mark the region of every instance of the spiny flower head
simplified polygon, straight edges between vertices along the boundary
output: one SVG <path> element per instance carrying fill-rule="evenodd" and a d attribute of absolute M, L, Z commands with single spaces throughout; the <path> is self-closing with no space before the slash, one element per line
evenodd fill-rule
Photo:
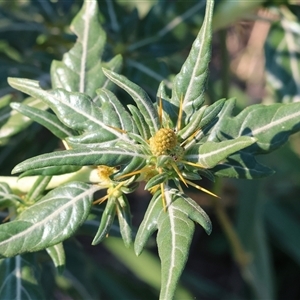
<path fill-rule="evenodd" d="M 157 156 L 162 155 L 166 155 L 170 153 L 177 145 L 177 138 L 175 133 L 172 129 L 166 128 L 162 128 L 158 130 L 154 136 L 150 138 L 149 142 L 151 151 L 152 151 L 153 155 Z"/>

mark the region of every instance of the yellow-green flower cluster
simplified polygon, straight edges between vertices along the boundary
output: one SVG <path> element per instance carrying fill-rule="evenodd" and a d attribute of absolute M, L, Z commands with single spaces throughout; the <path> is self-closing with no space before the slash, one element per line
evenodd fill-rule
<path fill-rule="evenodd" d="M 150 138 L 149 142 L 151 151 L 152 151 L 153 155 L 158 156 L 163 155 L 167 155 L 171 151 L 177 146 L 177 138 L 175 133 L 172 129 L 166 128 L 162 128 L 158 130 L 154 136 Z"/>

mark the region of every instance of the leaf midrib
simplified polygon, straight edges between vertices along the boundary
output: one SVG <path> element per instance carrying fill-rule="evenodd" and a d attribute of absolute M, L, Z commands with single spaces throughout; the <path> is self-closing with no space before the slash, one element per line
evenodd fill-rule
<path fill-rule="evenodd" d="M 285 123 L 285 122 L 298 117 L 300 116 L 300 111 L 290 114 L 287 115 L 281 118 L 276 120 L 269 123 L 264 126 L 262 126 L 250 131 L 248 134 L 242 136 L 256 136 L 261 133 L 267 131 L 272 128 L 281 124 L 281 123 Z M 281 108 L 279 108 L 276 113 L 279 113 L 280 109 Z M 276 115 L 272 118 L 274 119 L 276 116 Z M 241 132 L 238 133 L 241 135 Z M 241 129 L 242 131 L 242 128 Z"/>
<path fill-rule="evenodd" d="M 5 246 L 7 243 L 12 242 L 17 239 L 27 235 L 29 233 L 36 228 L 42 227 L 42 223 L 46 223 L 50 220 L 53 219 L 63 211 L 69 207 L 69 206 L 73 206 L 76 202 L 82 200 L 85 196 L 95 192 L 100 188 L 96 186 L 92 186 L 92 187 L 83 193 L 80 194 L 73 198 L 72 199 L 74 200 L 69 201 L 51 214 L 47 216 L 47 217 L 36 223 L 31 226 L 25 230 L 20 232 L 21 233 L 16 234 L 5 240 L 1 242 L 0 243 L 0 247 Z M 19 221 L 31 223 L 29 221 L 23 220 Z M 78 187 L 77 187 L 79 189 L 83 189 Z"/>

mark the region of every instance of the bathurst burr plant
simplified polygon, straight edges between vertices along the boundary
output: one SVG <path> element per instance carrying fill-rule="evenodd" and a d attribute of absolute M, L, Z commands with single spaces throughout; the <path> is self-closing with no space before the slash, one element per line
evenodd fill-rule
<path fill-rule="evenodd" d="M 88 218 L 92 205 L 100 205 L 105 208 L 98 218 L 100 223 L 92 244 L 98 244 L 109 234 L 113 221 L 117 215 L 123 241 L 128 248 L 133 242 L 136 255 L 142 252 L 149 237 L 157 230 L 157 244 L 162 267 L 161 299 L 171 299 L 187 259 L 195 224 L 200 224 L 209 235 L 212 227 L 209 217 L 201 207 L 184 192 L 190 186 L 215 197 L 219 197 L 199 184 L 204 176 L 213 182 L 216 176 L 223 176 L 252 179 L 268 175 L 273 171 L 256 161 L 255 156 L 272 151 L 282 145 L 291 133 L 299 130 L 300 104 L 252 105 L 236 116 L 232 115 L 235 99 L 221 99 L 210 105 L 205 104 L 205 89 L 211 52 L 213 0 L 207 0 L 206 12 L 202 27 L 180 72 L 175 76 L 170 91 L 162 82 L 159 86 L 156 99 L 151 99 L 143 89 L 120 73 L 122 59 L 119 54 L 106 63 L 100 60 L 105 44 L 105 34 L 98 21 L 97 1 L 86 1 L 70 27 L 78 39 L 73 48 L 65 54 L 62 61 L 53 61 L 51 69 L 52 90 L 43 90 L 37 81 L 10 77 L 8 83 L 14 88 L 27 94 L 44 105 L 42 110 L 37 104 L 11 103 L 13 109 L 46 127 L 63 142 L 66 149 L 30 158 L 17 165 L 12 172 L 21 174 L 21 179 L 2 183 L 1 188 L 12 216 L 11 221 L 0 226 L 0 257 L 6 258 L 46 249 L 57 266 L 57 253 L 63 253 L 62 242 L 74 234 Z M 127 195 L 135 191 L 140 182 L 145 182 L 145 188 L 153 196 L 135 237 L 132 232 L 130 202 Z M 113 94 L 114 84 L 125 91 L 132 97 L 135 105 L 126 105 Z M 94 193 L 102 188 L 107 193 L 99 199 L 94 199 Z"/>

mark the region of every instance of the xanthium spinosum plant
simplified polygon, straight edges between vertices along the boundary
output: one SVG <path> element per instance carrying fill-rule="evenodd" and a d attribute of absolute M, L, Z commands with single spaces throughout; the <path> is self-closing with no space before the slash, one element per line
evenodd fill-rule
<path fill-rule="evenodd" d="M 0 226 L 0 257 L 5 258 L 46 249 L 57 266 L 57 257 L 51 254 L 54 246 L 59 253 L 63 253 L 62 242 L 74 234 L 89 216 L 92 205 L 105 205 L 97 232 L 92 243 L 97 244 L 107 237 L 116 215 L 119 222 L 121 235 L 126 246 L 130 246 L 133 241 L 130 206 L 126 195 L 135 191 L 141 181 L 145 182 L 145 187 L 153 196 L 135 237 L 134 248 L 137 255 L 141 253 L 151 235 L 158 230 L 156 237 L 161 264 L 161 299 L 172 299 L 177 283 L 186 263 L 195 223 L 200 224 L 208 234 L 213 230 L 209 217 L 199 205 L 186 194 L 185 190 L 191 186 L 214 197 L 219 197 L 198 184 L 204 176 L 213 181 L 216 176 L 253 179 L 272 174 L 272 170 L 258 162 L 255 156 L 273 151 L 286 142 L 290 134 L 299 130 L 300 103 L 249 106 L 236 116 L 232 114 L 236 99 L 221 99 L 210 105 L 205 104 L 205 88 L 211 51 L 213 0 L 207 0 L 205 16 L 202 27 L 181 70 L 174 78 L 170 92 L 162 82 L 158 88 L 156 104 L 143 89 L 119 73 L 123 59 L 119 54 L 106 63 L 100 60 L 105 44 L 105 34 L 98 20 L 98 7 L 96 1 L 85 1 L 83 7 L 71 24 L 71 29 L 77 36 L 77 42 L 71 50 L 65 54 L 62 61 L 53 61 L 51 68 L 52 90 L 43 90 L 36 81 L 18 78 L 9 78 L 9 85 L 27 94 L 38 103 L 43 103 L 43 110 L 36 104 L 12 103 L 11 107 L 16 111 L 43 125 L 62 141 L 66 149 L 31 158 L 20 163 L 13 169 L 13 173 L 22 173 L 21 178 L 9 186 L 4 181 L 0 188 L 6 195 L 6 204 L 14 216 L 11 221 Z M 114 84 L 128 93 L 136 105 L 128 104 L 126 108 L 113 92 Z M 94 192 L 106 188 L 106 195 L 95 201 Z M 25 191 L 24 185 L 29 186 L 28 192 L 20 198 L 20 191 Z"/>

